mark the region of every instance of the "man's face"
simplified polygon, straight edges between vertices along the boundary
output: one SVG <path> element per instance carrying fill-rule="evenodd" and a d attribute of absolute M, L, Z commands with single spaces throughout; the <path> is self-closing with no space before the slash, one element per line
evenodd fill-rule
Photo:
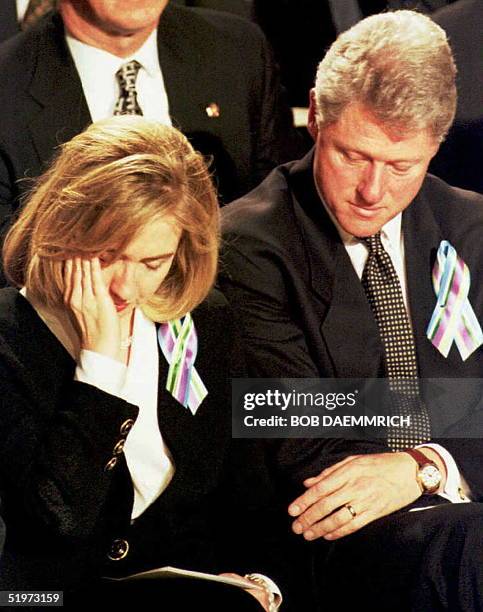
<path fill-rule="evenodd" d="M 106 32 L 115 35 L 127 35 L 146 30 L 152 30 L 156 27 L 160 17 L 169 0 L 67 0 L 86 21 Z"/>
<path fill-rule="evenodd" d="M 375 234 L 385 224 L 408 206 L 419 191 L 430 161 L 439 147 L 427 129 L 396 135 L 387 131 L 364 106 L 357 103 L 347 105 L 337 122 L 318 128 L 315 121 L 315 106 L 312 98 L 309 116 L 309 130 L 316 143 L 314 165 L 315 179 L 326 203 L 343 229 L 354 236 L 365 237 Z"/>

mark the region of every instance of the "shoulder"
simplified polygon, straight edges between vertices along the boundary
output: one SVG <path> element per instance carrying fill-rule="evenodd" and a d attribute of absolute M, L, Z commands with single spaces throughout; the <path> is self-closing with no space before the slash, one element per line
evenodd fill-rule
<path fill-rule="evenodd" d="M 25 298 L 15 289 L 11 287 L 0 289 L 0 356 L 10 362 L 17 363 L 18 360 L 22 361 L 26 354 L 35 353 L 43 343 L 43 337 L 40 322 L 35 312 Z"/>
<path fill-rule="evenodd" d="M 265 240 L 272 236 L 277 235 L 286 225 L 287 220 L 293 218 L 293 195 L 289 183 L 289 173 L 296 162 L 291 162 L 277 167 L 267 176 L 261 184 L 246 195 L 222 208 L 221 214 L 222 218 L 222 232 L 226 241 L 232 236 L 242 236 Z"/>
<path fill-rule="evenodd" d="M 483 24 L 479 20 L 483 19 L 483 5 L 480 0 L 461 0 L 458 2 L 444 7 L 433 13 L 431 17 L 435 21 L 442 27 L 452 34 L 454 30 L 462 33 L 466 29 L 471 26 L 475 19 L 479 22 L 480 28 Z"/>
<path fill-rule="evenodd" d="M 25 73 L 25 69 L 31 69 L 36 65 L 38 57 L 38 53 L 41 48 L 45 48 L 46 42 L 50 40 L 56 40 L 63 32 L 60 16 L 56 15 L 42 20 L 35 26 L 8 39 L 0 45 L 0 68 L 2 71 L 2 83 L 5 84 L 5 79 L 14 74 L 27 82 L 30 78 L 29 72 Z"/>
<path fill-rule="evenodd" d="M 15 289 L 9 287 L 7 288 L 0 289 L 0 334 L 3 335 L 10 329 L 14 330 L 20 326 L 28 311 L 28 307 L 24 309 L 22 303 L 24 299 L 16 289 Z"/>
<path fill-rule="evenodd" d="M 191 314 L 194 322 L 197 329 L 212 329 L 213 326 L 226 324 L 231 322 L 231 312 L 230 307 L 224 295 L 217 289 L 213 287 L 203 302 L 194 309 Z"/>
<path fill-rule="evenodd" d="M 222 232 L 223 238 L 222 267 L 237 252 L 256 259 L 284 262 L 297 264 L 305 259 L 305 236 L 313 225 L 312 216 L 318 214 L 321 207 L 320 199 L 316 192 L 313 176 L 313 156 L 310 152 L 301 159 L 283 164 L 274 169 L 258 187 L 245 196 L 222 209 Z"/>
<path fill-rule="evenodd" d="M 32 97 L 31 90 L 36 77 L 41 76 L 47 87 L 54 81 L 58 75 L 57 70 L 63 67 L 65 58 L 62 50 L 64 43 L 62 22 L 60 16 L 56 15 L 42 20 L 36 26 L 9 39 L 0 45 L 0 72 L 2 76 L 2 85 L 0 89 L 0 105 L 2 109 L 2 119 L 0 127 L 4 139 L 8 137 L 7 144 L 13 138 L 20 142 L 26 142 L 25 128 L 19 129 L 19 124 L 27 125 L 32 122 L 33 113 L 42 106 Z"/>
<path fill-rule="evenodd" d="M 435 176 L 427 175 L 418 197 L 429 206 L 436 220 L 442 229 L 459 235 L 472 234 L 477 230 L 481 238 L 483 227 L 483 195 L 470 191 L 451 186 Z"/>
<path fill-rule="evenodd" d="M 250 51 L 250 46 L 254 44 L 258 45 L 265 44 L 265 38 L 261 30 L 256 24 L 235 15 L 216 10 L 192 7 L 185 7 L 170 3 L 166 8 L 161 17 L 159 29 L 163 37 L 166 33 L 171 37 L 175 35 L 183 39 L 184 45 L 191 45 L 200 40 L 207 42 L 214 48 L 220 48 L 228 46 L 238 46 L 242 45 L 245 50 L 245 54 Z"/>
<path fill-rule="evenodd" d="M 435 241 L 433 246 L 437 248 L 440 240 L 447 240 L 470 267 L 473 278 L 480 278 L 483 271 L 483 195 L 450 186 L 438 178 L 428 175 L 415 201 L 410 208 L 414 206 L 415 215 L 413 219 L 412 229 L 420 241 L 428 244 Z"/>

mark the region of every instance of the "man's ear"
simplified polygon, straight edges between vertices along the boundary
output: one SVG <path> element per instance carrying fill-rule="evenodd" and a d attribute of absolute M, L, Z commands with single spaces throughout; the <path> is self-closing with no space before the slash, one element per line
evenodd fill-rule
<path fill-rule="evenodd" d="M 315 90 L 313 87 L 310 91 L 310 99 L 308 116 L 307 125 L 307 129 L 309 133 L 315 142 L 317 140 L 318 132 L 316 105 Z"/>

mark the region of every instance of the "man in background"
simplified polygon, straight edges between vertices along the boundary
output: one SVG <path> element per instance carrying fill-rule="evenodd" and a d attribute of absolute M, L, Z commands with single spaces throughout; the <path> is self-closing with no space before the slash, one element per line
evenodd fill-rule
<path fill-rule="evenodd" d="M 27 31 L 5 42 L 0 49 L 2 123 L 0 127 L 0 223 L 15 210 L 28 183 L 22 179 L 37 176 L 51 157 L 57 145 L 71 138 L 92 122 L 114 114 L 137 113 L 176 126 L 189 136 L 194 146 L 213 159 L 213 168 L 224 202 L 244 193 L 259 182 L 275 164 L 290 158 L 299 147 L 299 137 L 292 123 L 291 111 L 285 101 L 266 40 L 254 24 L 222 12 L 168 5 L 168 0 L 145 0 L 131 4 L 120 0 L 60 0 L 58 12 L 50 13 Z"/>

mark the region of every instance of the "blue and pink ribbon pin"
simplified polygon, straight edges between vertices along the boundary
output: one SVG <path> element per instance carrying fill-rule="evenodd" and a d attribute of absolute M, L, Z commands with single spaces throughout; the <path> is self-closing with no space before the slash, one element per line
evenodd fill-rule
<path fill-rule="evenodd" d="M 208 392 L 194 365 L 197 353 L 198 343 L 196 330 L 190 312 L 182 318 L 170 321 L 161 325 L 158 330 L 158 340 L 162 351 L 169 364 L 166 388 L 180 404 L 189 409 L 194 415 Z"/>
<path fill-rule="evenodd" d="M 467 265 L 448 241 L 443 240 L 439 246 L 432 276 L 433 287 L 438 300 L 426 331 L 426 335 L 443 356 L 447 357 L 454 341 L 463 361 L 464 361 L 483 344 L 483 334 L 481 326 L 471 305 L 468 297 L 471 283 L 470 272 Z"/>

